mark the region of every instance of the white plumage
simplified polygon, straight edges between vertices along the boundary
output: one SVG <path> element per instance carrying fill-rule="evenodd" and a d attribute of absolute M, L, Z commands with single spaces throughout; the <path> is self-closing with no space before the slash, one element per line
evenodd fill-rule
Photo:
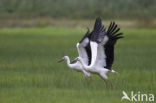
<path fill-rule="evenodd" d="M 85 65 L 89 65 L 89 60 L 87 59 L 91 58 L 87 53 L 87 51 L 85 47 L 89 46 L 89 37 L 88 36 L 90 35 L 89 30 L 89 28 L 87 32 L 85 35 L 82 40 L 78 43 L 77 44 L 76 46 L 78 51 L 79 57 L 83 60 Z M 82 72 L 84 75 L 86 79 L 86 81 L 88 81 L 86 77 L 90 77 L 90 79 L 93 80 L 90 76 L 90 73 L 85 71 L 82 66 L 82 64 L 78 61 L 75 62 L 77 63 L 71 64 L 70 60 L 68 56 L 64 56 L 59 62 L 61 62 L 65 60 L 67 61 L 67 66 L 73 70 L 80 72 Z M 88 48 L 88 52 L 92 52 L 89 50 Z"/>
<path fill-rule="evenodd" d="M 112 82 L 109 81 L 107 75 L 107 73 L 118 73 L 112 69 L 112 65 L 114 60 L 114 46 L 119 38 L 123 38 L 122 35 L 122 33 L 118 33 L 119 29 L 120 30 L 114 22 L 110 24 L 110 25 L 106 32 L 104 25 L 102 25 L 102 22 L 100 18 L 97 18 L 95 22 L 94 28 L 92 32 L 90 34 L 88 29 L 88 31 L 82 39 L 76 46 L 78 51 L 79 57 L 78 57 L 72 62 L 77 62 L 73 64 L 70 63 L 70 60 L 68 56 L 63 57 L 61 61 L 66 60 L 67 62 L 68 67 L 69 67 L 74 70 L 81 72 L 86 76 L 84 77 L 90 77 L 90 73 L 96 74 L 99 75 L 105 82 L 107 86 L 108 82 L 110 83 L 113 88 Z"/>
<path fill-rule="evenodd" d="M 76 58 L 75 60 L 80 62 L 85 70 L 88 72 L 95 74 L 98 74 L 105 82 L 107 86 L 108 82 L 110 83 L 113 88 L 112 82 L 108 81 L 107 73 L 118 73 L 115 71 L 111 69 L 114 59 L 114 46 L 117 40 L 117 39 L 122 38 L 122 33 L 116 34 L 120 29 L 116 27 L 118 26 L 113 22 L 114 23 L 111 23 L 106 33 L 105 29 L 102 24 L 98 23 L 100 24 L 99 29 L 96 29 L 95 34 L 92 34 L 91 40 L 90 43 L 92 54 L 92 60 L 90 65 L 89 66 L 85 65 L 85 64 L 82 58 L 80 57 Z M 102 38 L 100 42 L 99 39 L 99 38 Z"/>

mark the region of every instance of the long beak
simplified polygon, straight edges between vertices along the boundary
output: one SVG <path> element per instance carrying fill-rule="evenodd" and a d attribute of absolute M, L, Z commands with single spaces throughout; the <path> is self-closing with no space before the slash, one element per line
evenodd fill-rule
<path fill-rule="evenodd" d="M 76 58 L 72 61 L 70 62 L 73 63 L 77 62 L 77 58 Z"/>
<path fill-rule="evenodd" d="M 58 63 L 62 62 L 66 59 L 63 58 L 62 59 L 58 61 Z"/>

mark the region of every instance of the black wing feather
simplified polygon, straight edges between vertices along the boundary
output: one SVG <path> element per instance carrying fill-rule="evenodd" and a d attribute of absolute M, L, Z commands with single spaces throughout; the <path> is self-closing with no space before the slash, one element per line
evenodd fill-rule
<path fill-rule="evenodd" d="M 91 57 L 92 59 L 91 51 L 90 42 L 85 48 L 87 53 L 88 59 L 88 65 L 92 64 L 91 63 Z"/>
<path fill-rule="evenodd" d="M 106 35 L 107 35 L 109 39 L 105 45 L 104 46 L 105 51 L 106 55 L 106 67 L 104 67 L 110 70 L 111 70 L 114 60 L 114 47 L 116 43 L 117 40 L 124 37 L 122 36 L 123 34 L 122 33 L 118 33 L 120 29 L 119 27 L 118 29 L 118 27 L 115 23 L 114 21 L 113 23 L 111 22 L 109 27 L 106 33 Z"/>
<path fill-rule="evenodd" d="M 94 28 L 91 34 L 92 34 L 91 37 L 91 39 L 89 40 L 96 42 L 97 43 L 101 43 L 103 39 L 105 34 L 105 29 L 103 24 L 102 26 L 102 23 L 101 18 L 97 18 L 95 22 Z"/>

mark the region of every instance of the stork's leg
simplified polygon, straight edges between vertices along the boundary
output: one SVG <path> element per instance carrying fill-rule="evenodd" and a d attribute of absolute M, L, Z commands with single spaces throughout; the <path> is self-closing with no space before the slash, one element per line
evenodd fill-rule
<path fill-rule="evenodd" d="M 86 83 L 88 83 L 88 78 L 86 76 L 85 79 Z"/>
<path fill-rule="evenodd" d="M 114 87 L 111 81 L 109 81 L 110 84 L 113 89 Z"/>
<path fill-rule="evenodd" d="M 89 74 L 84 70 L 81 71 L 83 72 L 86 83 L 88 83 L 88 79 L 89 75 L 88 77 Z"/>
<path fill-rule="evenodd" d="M 94 82 L 94 80 L 91 76 L 90 79 L 92 82 L 93 84 Z"/>
<path fill-rule="evenodd" d="M 108 82 L 106 79 L 108 78 L 104 75 L 106 74 L 100 73 L 99 75 L 104 81 L 107 88 Z"/>
<path fill-rule="evenodd" d="M 108 86 L 108 82 L 105 80 L 104 80 L 106 87 Z"/>

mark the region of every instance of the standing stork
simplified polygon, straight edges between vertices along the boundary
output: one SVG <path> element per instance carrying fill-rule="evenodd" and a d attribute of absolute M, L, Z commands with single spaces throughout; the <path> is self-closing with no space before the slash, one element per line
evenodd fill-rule
<path fill-rule="evenodd" d="M 90 65 L 89 66 L 85 65 L 85 64 L 82 58 L 80 57 L 77 58 L 73 61 L 80 61 L 80 62 L 85 70 L 88 72 L 95 74 L 97 74 L 105 81 L 106 87 L 108 83 L 108 81 L 111 85 L 113 89 L 113 87 L 112 82 L 108 80 L 107 74 L 110 73 L 114 73 L 112 74 L 118 73 L 112 69 L 112 65 L 114 60 L 114 46 L 116 42 L 119 38 L 123 38 L 122 35 L 122 33 L 118 33 L 119 29 L 120 30 L 115 23 L 116 22 L 111 23 L 106 33 L 105 29 L 101 25 L 100 31 L 93 33 L 95 34 L 91 36 L 90 47 L 91 45 L 92 57 L 92 61 Z"/>
<path fill-rule="evenodd" d="M 91 61 L 92 53 L 91 54 L 90 41 L 91 37 L 93 33 L 91 32 L 90 34 L 89 30 L 89 28 L 87 32 L 85 35 L 76 46 L 78 51 L 79 57 L 84 61 L 82 62 L 86 65 L 90 65 Z M 90 76 L 90 73 L 84 70 L 82 65 L 79 61 L 75 61 L 77 62 L 73 64 L 70 64 L 74 62 L 70 62 L 70 60 L 68 56 L 64 56 L 59 62 L 61 62 L 65 60 L 67 61 L 67 64 L 70 69 L 71 67 L 71 69 L 76 71 L 81 72 L 83 73 L 86 80 L 88 83 L 87 77 L 90 77 L 91 80 L 93 81 L 93 80 Z M 95 31 L 95 29 L 99 28 L 99 23 L 101 26 L 101 21 L 100 19 L 96 19 L 93 32 Z"/>

